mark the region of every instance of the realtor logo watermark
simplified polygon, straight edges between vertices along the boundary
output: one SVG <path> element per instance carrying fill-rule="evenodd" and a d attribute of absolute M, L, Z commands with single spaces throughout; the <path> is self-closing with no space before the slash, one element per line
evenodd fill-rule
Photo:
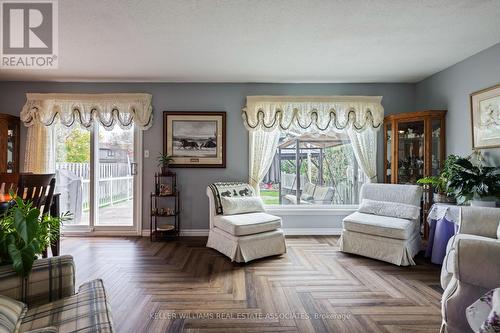
<path fill-rule="evenodd" d="M 57 0 L 22 1 L 0 0 L 0 16 L 2 20 L 1 29 L 1 40 L 0 67 L 6 69 L 57 69 L 58 65 L 58 21 Z"/>

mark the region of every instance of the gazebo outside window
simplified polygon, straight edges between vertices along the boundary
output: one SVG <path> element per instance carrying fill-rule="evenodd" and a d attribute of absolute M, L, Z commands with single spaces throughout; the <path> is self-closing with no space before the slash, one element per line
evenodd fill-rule
<path fill-rule="evenodd" d="M 363 183 L 367 182 L 367 178 L 364 173 L 359 167 L 353 152 L 349 138 L 346 133 L 310 134 L 295 135 L 290 133 L 281 135 L 277 151 L 270 168 L 260 185 L 260 194 L 266 204 L 271 205 L 353 205 L 359 203 L 359 189 Z"/>

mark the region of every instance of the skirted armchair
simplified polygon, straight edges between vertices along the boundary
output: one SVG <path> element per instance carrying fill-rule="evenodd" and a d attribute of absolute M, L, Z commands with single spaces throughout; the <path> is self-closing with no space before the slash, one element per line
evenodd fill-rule
<path fill-rule="evenodd" d="M 209 218 L 210 228 L 207 246 L 221 252 L 233 261 L 240 262 L 246 262 L 256 259 L 286 253 L 285 237 L 281 228 L 281 218 L 265 212 L 259 197 L 254 197 L 252 188 L 246 183 L 236 183 L 215 183 L 208 186 L 206 192 L 209 199 Z M 227 202 L 229 206 L 223 208 L 223 202 Z"/>
<path fill-rule="evenodd" d="M 447 247 L 447 253 L 444 260 L 441 273 L 441 285 L 444 290 L 442 298 L 442 315 L 443 319 L 442 332 L 455 333 L 472 332 L 466 318 L 466 309 L 489 290 L 500 287 L 500 208 L 474 207 L 462 207 L 458 233 L 449 240 Z"/>
<path fill-rule="evenodd" d="M 358 211 L 344 218 L 342 232 L 339 245 L 341 251 L 360 255 L 384 261 L 402 266 L 415 265 L 413 258 L 421 249 L 420 225 L 420 205 L 422 194 L 421 186 L 411 185 L 383 184 L 364 184 L 361 189 L 361 202 Z"/>

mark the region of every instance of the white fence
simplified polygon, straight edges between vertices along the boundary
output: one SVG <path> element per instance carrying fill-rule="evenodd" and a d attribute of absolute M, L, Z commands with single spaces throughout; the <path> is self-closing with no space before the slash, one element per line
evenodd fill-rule
<path fill-rule="evenodd" d="M 98 195 L 99 207 L 103 207 L 124 201 L 129 200 L 133 198 L 133 177 L 130 173 L 130 164 L 126 163 L 100 163 L 98 172 Z M 82 185 L 82 204 L 84 212 L 90 208 L 90 163 L 56 163 L 56 170 L 68 170 L 77 177 L 81 179 Z"/>

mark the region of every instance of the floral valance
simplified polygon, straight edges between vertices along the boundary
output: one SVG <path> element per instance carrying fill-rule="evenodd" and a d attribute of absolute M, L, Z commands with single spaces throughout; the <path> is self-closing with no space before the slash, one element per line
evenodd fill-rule
<path fill-rule="evenodd" d="M 37 123 L 47 126 L 51 126 L 57 122 L 65 126 L 70 127 L 79 125 L 84 128 L 91 128 L 95 122 L 99 122 L 105 129 L 110 130 L 117 124 L 123 128 L 129 128 L 133 125 L 144 130 L 152 126 L 152 116 L 151 95 L 139 93 L 135 94 L 118 93 L 114 94 L 48 94 L 28 93 L 26 102 L 21 113 L 21 119 L 27 127 L 32 126 Z"/>
<path fill-rule="evenodd" d="M 247 104 L 242 110 L 242 115 L 246 128 L 250 131 L 261 129 L 265 131 L 283 130 L 312 131 L 326 132 L 331 131 L 340 131 L 351 128 L 359 132 L 369 128 L 379 129 L 383 121 L 384 111 L 381 101 L 382 96 L 247 96 Z"/>

